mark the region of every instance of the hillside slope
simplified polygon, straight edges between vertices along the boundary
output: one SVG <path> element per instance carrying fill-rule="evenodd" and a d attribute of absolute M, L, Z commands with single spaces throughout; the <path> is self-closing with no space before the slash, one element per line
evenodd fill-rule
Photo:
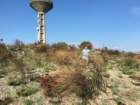
<path fill-rule="evenodd" d="M 21 42 L 20 44 L 9 46 L 2 44 L 0 46 L 0 105 L 139 105 L 140 101 L 140 70 L 139 55 L 122 52 L 111 50 L 106 49 L 93 51 L 91 54 L 89 63 L 85 64 L 80 58 L 80 49 L 69 46 L 65 47 L 53 46 L 45 46 L 23 45 Z"/>

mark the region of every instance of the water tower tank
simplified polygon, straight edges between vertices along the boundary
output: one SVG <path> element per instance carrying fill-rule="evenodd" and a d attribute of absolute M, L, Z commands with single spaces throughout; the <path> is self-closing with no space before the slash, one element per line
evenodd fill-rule
<path fill-rule="evenodd" d="M 38 25 L 37 29 L 38 33 L 38 42 L 41 43 L 46 43 L 46 39 L 45 26 L 45 13 L 46 13 L 53 8 L 53 4 L 51 0 L 30 0 L 30 5 L 38 14 L 37 18 L 38 16 Z"/>

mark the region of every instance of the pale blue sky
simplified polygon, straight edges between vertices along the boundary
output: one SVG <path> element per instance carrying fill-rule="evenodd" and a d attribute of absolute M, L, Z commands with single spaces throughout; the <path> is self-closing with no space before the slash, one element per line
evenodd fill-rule
<path fill-rule="evenodd" d="M 140 0 L 53 0 L 54 4 L 54 8 L 46 16 L 47 41 L 49 43 L 59 42 L 61 41 L 74 44 L 78 44 L 83 41 L 87 40 L 92 42 L 96 48 L 104 46 L 108 46 L 110 48 L 115 48 L 123 50 L 132 51 L 140 51 Z M 37 37 L 36 32 L 37 20 L 36 13 L 33 9 L 29 7 L 28 0 L 1 0 L 0 7 L 0 38 L 2 37 L 6 43 L 12 43 L 15 39 L 19 39 L 26 43 L 31 43 L 36 41 Z"/>

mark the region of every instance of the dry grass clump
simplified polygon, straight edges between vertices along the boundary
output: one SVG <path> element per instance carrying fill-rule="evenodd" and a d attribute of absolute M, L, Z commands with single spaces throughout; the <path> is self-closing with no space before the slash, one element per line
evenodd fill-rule
<path fill-rule="evenodd" d="M 105 63 L 103 56 L 99 55 L 96 54 L 95 56 L 95 54 L 91 54 L 89 58 L 89 63 L 93 64 L 96 69 L 101 70 L 102 70 L 102 67 L 104 67 Z"/>
<path fill-rule="evenodd" d="M 73 51 L 65 50 L 59 50 L 55 51 L 52 55 L 53 56 L 49 56 L 51 60 L 56 62 L 62 65 L 70 65 L 75 64 L 76 60 L 77 62 L 78 57 L 77 52 Z"/>
<path fill-rule="evenodd" d="M 69 45 L 63 42 L 58 42 L 60 43 L 56 43 L 51 45 L 40 45 L 42 44 L 38 45 L 35 45 L 34 51 L 36 52 L 33 54 L 32 54 L 34 58 L 37 58 L 39 56 L 43 58 L 46 58 L 48 61 L 53 62 L 57 64 L 64 65 L 71 65 L 73 64 L 77 61 L 78 57 L 77 50 L 76 52 L 76 48 L 75 46 Z"/>

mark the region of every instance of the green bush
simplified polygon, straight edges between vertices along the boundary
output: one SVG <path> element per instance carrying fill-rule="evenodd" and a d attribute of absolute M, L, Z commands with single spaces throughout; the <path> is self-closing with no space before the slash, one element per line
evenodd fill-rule
<path fill-rule="evenodd" d="M 131 75 L 135 70 L 128 67 L 123 67 L 121 70 L 123 74 Z"/>
<path fill-rule="evenodd" d="M 34 64 L 35 67 L 38 68 L 43 68 L 44 70 L 44 72 L 48 72 L 54 70 L 55 70 L 55 64 L 51 63 L 48 62 L 48 61 L 41 59 L 37 59 Z"/>
<path fill-rule="evenodd" d="M 31 100 L 27 99 L 23 101 L 24 105 L 33 105 L 34 102 Z"/>
<path fill-rule="evenodd" d="M 125 59 L 121 61 L 121 69 L 120 69 L 123 73 L 124 74 L 130 75 L 134 73 L 134 72 L 139 70 L 139 66 L 138 62 L 134 59 L 130 57 L 129 57 L 125 58 Z"/>
<path fill-rule="evenodd" d="M 28 77 L 30 81 L 38 81 L 40 79 L 40 75 L 38 74 L 29 74 Z"/>
<path fill-rule="evenodd" d="M 69 46 L 67 43 L 63 42 L 59 42 L 59 43 L 52 44 L 51 48 L 53 48 L 55 50 L 66 50 L 70 47 Z"/>
<path fill-rule="evenodd" d="M 26 96 L 24 97 L 29 96 L 36 93 L 38 90 L 39 92 L 39 87 L 35 85 L 37 84 L 29 84 L 31 85 L 27 85 L 23 86 L 17 90 L 17 94 L 20 96 Z"/>

